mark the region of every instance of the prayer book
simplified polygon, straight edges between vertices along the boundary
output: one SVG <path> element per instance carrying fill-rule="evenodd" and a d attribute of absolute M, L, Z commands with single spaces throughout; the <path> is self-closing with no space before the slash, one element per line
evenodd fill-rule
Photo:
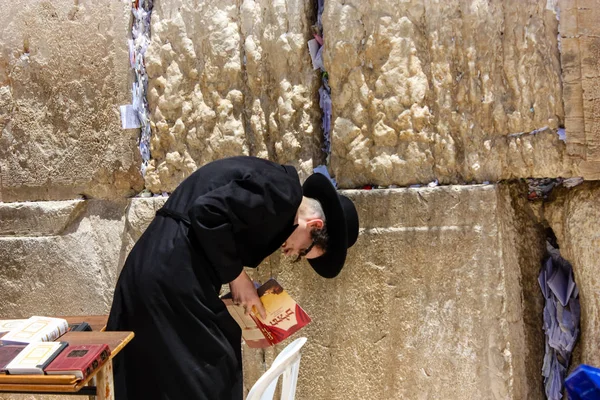
<path fill-rule="evenodd" d="M 7 374 L 6 366 L 27 346 L 23 344 L 24 345 L 0 345 L 0 374 Z"/>
<path fill-rule="evenodd" d="M 67 321 L 63 319 L 37 316 L 32 316 L 21 325 L 5 334 L 1 339 L 4 342 L 17 342 L 21 343 L 44 342 L 54 341 L 68 330 L 68 325 Z"/>
<path fill-rule="evenodd" d="M 22 325 L 25 321 L 28 321 L 25 319 L 10 319 L 8 320 L 0 320 L 0 333 L 7 332 L 16 329 Z"/>
<path fill-rule="evenodd" d="M 86 378 L 100 367 L 110 357 L 110 350 L 108 344 L 89 344 L 85 345 L 70 345 L 53 360 L 44 370 L 49 375 L 73 375 L 82 380 Z"/>
<path fill-rule="evenodd" d="M 277 281 L 271 279 L 257 289 L 258 294 L 268 316 L 264 320 L 256 310 L 250 310 L 247 314 L 243 306 L 234 304 L 231 293 L 225 294 L 222 298 L 229 312 L 242 329 L 242 337 L 247 345 L 252 348 L 265 348 L 281 342 L 308 324 L 311 320 L 307 314 L 280 285 Z"/>
<path fill-rule="evenodd" d="M 9 374 L 33 374 L 44 375 L 44 368 L 69 344 L 65 342 L 35 342 L 28 345 L 5 367 Z"/>

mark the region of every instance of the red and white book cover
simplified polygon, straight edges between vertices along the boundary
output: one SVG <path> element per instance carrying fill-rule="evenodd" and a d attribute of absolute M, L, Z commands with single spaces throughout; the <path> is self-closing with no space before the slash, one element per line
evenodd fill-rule
<path fill-rule="evenodd" d="M 258 294 L 268 316 L 264 319 L 254 312 L 245 313 L 243 306 L 234 304 L 229 294 L 222 297 L 230 313 L 242 329 L 242 336 L 246 344 L 252 348 L 265 348 L 281 342 L 311 322 L 310 317 L 282 287 L 276 280 L 271 279 L 257 289 Z"/>
<path fill-rule="evenodd" d="M 86 344 L 84 345 L 70 345 L 61 352 L 43 371 L 49 375 L 74 375 L 83 380 L 104 363 L 110 357 L 110 350 L 108 344 Z"/>

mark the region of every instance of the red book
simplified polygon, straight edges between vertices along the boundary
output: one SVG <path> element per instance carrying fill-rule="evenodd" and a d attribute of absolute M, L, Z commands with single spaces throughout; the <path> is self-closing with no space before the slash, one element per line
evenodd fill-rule
<path fill-rule="evenodd" d="M 110 350 L 107 344 L 89 344 L 85 345 L 70 345 L 61 352 L 43 371 L 49 375 L 74 375 L 81 380 L 86 378 L 103 364 L 110 357 Z"/>
<path fill-rule="evenodd" d="M 282 287 L 277 281 L 271 279 L 257 289 L 258 294 L 267 314 L 267 318 L 263 318 L 253 312 L 246 313 L 242 306 L 234 304 L 230 293 L 221 298 L 226 305 L 229 312 L 242 329 L 242 337 L 247 345 L 252 348 L 264 348 L 279 343 L 311 322 L 310 317 Z"/>

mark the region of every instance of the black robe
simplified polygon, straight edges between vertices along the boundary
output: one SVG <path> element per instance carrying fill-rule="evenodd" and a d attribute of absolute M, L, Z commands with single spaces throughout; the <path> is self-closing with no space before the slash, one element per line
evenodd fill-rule
<path fill-rule="evenodd" d="M 213 162 L 202 167 L 180 184 L 130 252 L 118 280 L 106 330 L 135 331 L 135 337 L 114 360 L 116 400 L 154 399 L 185 400 L 242 400 L 241 331 L 218 296 L 221 285 L 230 282 L 240 274 L 244 266 L 255 267 L 266 257 L 278 249 L 295 229 L 294 219 L 302 198 L 302 190 L 296 169 L 253 157 L 234 157 Z"/>

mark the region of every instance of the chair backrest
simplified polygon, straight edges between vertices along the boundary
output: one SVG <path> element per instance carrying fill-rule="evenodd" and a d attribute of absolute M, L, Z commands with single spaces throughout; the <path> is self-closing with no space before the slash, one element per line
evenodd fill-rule
<path fill-rule="evenodd" d="M 279 377 L 283 375 L 281 395 L 281 400 L 294 400 L 299 370 L 300 359 L 301 357 L 300 350 L 307 340 L 304 336 L 288 344 L 281 353 L 276 357 L 271 366 L 257 381 L 253 386 L 245 400 L 271 400 L 273 399 Z"/>

